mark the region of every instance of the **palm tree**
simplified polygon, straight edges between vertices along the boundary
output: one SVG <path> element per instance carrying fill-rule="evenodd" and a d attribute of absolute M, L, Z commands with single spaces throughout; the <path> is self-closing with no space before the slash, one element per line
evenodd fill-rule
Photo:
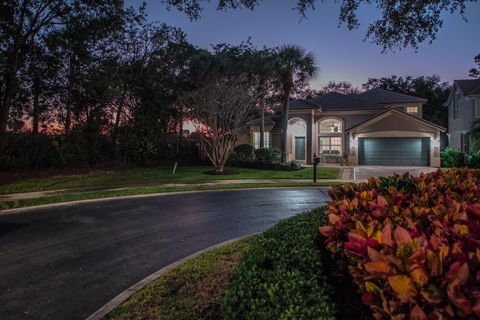
<path fill-rule="evenodd" d="M 298 46 L 292 45 L 287 45 L 280 47 L 277 51 L 277 58 L 276 69 L 282 90 L 283 110 L 283 125 L 282 154 L 282 162 L 286 162 L 286 147 L 289 112 L 290 96 L 294 91 L 296 89 L 305 86 L 309 80 L 314 79 L 318 70 L 315 64 L 314 56 L 310 53 L 306 53 L 304 49 Z"/>
<path fill-rule="evenodd" d="M 255 51 L 252 55 L 252 73 L 257 85 L 259 111 L 261 119 L 260 132 L 260 148 L 265 148 L 265 143 L 264 138 L 265 126 L 266 99 L 272 83 L 275 77 L 276 58 L 275 53 L 272 49 L 262 49 L 264 50 Z"/>

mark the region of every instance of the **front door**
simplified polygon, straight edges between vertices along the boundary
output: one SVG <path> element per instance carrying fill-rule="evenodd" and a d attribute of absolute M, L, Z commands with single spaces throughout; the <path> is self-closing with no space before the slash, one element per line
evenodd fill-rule
<path fill-rule="evenodd" d="M 305 137 L 295 137 L 295 160 L 301 160 L 299 161 L 305 160 Z"/>

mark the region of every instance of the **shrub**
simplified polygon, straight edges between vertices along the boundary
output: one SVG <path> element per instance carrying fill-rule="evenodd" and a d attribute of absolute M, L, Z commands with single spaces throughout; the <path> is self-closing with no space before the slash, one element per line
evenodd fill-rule
<path fill-rule="evenodd" d="M 261 149 L 256 149 L 254 152 L 256 161 L 259 161 L 271 163 L 280 163 L 281 161 L 281 151 L 277 148 L 259 148 Z"/>
<path fill-rule="evenodd" d="M 329 290 L 323 270 L 321 257 L 315 243 L 315 238 L 319 235 L 315 227 L 325 222 L 325 216 L 322 209 L 315 212 L 299 215 L 295 217 L 281 222 L 267 231 L 252 242 L 247 254 L 235 271 L 233 278 L 226 293 L 222 298 L 224 318 L 229 319 L 334 319 L 334 307 L 328 295 Z"/>
<path fill-rule="evenodd" d="M 480 168 L 480 153 L 473 153 L 466 156 L 466 162 L 468 167 L 471 168 Z"/>
<path fill-rule="evenodd" d="M 384 178 L 370 178 L 367 183 L 336 186 L 329 192 L 332 199 L 328 205 L 328 225 L 320 227 L 320 231 L 326 238 L 325 242 L 330 251 L 347 259 L 350 272 L 363 295 L 363 301 L 370 306 L 376 319 L 390 318 L 399 319 L 422 319 L 471 318 L 480 317 L 480 292 L 478 285 L 480 278 L 480 171 L 463 169 L 445 171 L 438 170 L 434 173 L 411 177 L 407 175 Z"/>
<path fill-rule="evenodd" d="M 252 145 L 248 144 L 243 144 L 236 146 L 233 151 L 232 160 L 246 161 L 253 160 L 254 158 L 254 148 Z"/>
<path fill-rule="evenodd" d="M 465 165 L 464 157 L 463 153 L 455 149 L 448 147 L 441 151 L 441 166 L 444 167 L 460 167 Z"/>
<path fill-rule="evenodd" d="M 292 171 L 294 171 L 302 169 L 302 167 L 301 163 L 295 160 L 291 160 L 293 161 L 289 161 L 286 165 L 286 169 Z"/>

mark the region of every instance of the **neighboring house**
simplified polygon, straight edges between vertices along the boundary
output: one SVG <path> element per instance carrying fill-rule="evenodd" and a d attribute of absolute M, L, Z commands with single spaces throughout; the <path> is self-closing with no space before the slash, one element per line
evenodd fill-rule
<path fill-rule="evenodd" d="M 397 166 L 440 166 L 440 134 L 446 129 L 422 119 L 422 109 L 425 99 L 377 88 L 359 94 L 345 95 L 338 93 L 330 93 L 306 100 L 301 99 L 293 100 L 290 106 L 287 146 L 287 155 L 289 160 L 295 160 L 305 163 L 311 163 L 314 155 L 318 155 L 324 162 L 339 161 L 343 157 L 349 158 L 351 164 Z M 266 147 L 282 147 L 281 111 L 279 117 L 275 122 L 269 119 L 265 127 Z M 258 118 L 249 123 L 239 138 L 238 144 L 247 142 L 259 148 L 260 122 Z"/>
<path fill-rule="evenodd" d="M 455 80 L 450 92 L 447 102 L 444 105 L 448 107 L 449 146 L 462 152 L 469 153 L 471 144 L 469 133 L 475 120 L 480 120 L 480 79 L 473 79 L 469 80 Z"/>

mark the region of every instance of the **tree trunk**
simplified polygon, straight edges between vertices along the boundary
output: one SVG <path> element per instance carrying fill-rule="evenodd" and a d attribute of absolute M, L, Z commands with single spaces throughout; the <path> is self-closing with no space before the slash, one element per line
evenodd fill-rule
<path fill-rule="evenodd" d="M 15 83 L 14 75 L 12 75 L 11 71 L 6 75 L 5 84 L 5 90 L 0 108 L 0 134 L 6 132 L 7 128 L 8 119 L 11 105 L 11 101 L 13 97 L 14 91 L 14 87 Z"/>
<path fill-rule="evenodd" d="M 265 128 L 265 91 L 263 88 L 262 91 L 260 98 L 260 109 L 261 115 L 260 134 L 260 148 L 264 148 L 265 146 L 264 136 Z"/>
<path fill-rule="evenodd" d="M 66 108 L 67 108 L 65 123 L 65 135 L 68 135 L 71 127 L 71 107 L 70 100 L 67 104 Z"/>
<path fill-rule="evenodd" d="M 122 93 L 122 95 L 119 102 L 118 107 L 116 111 L 116 117 L 112 134 L 112 142 L 114 146 L 115 154 L 115 159 L 119 161 L 120 155 L 120 147 L 118 143 L 118 131 L 121 118 L 121 113 L 122 115 L 125 99 L 125 93 Z"/>
<path fill-rule="evenodd" d="M 39 104 L 40 92 L 40 80 L 37 76 L 34 79 L 34 90 L 33 95 L 34 93 L 33 106 L 33 112 L 32 133 L 32 137 L 35 143 L 37 141 L 39 132 L 39 122 L 40 108 Z"/>
<path fill-rule="evenodd" d="M 179 110 L 179 123 L 178 127 L 179 127 L 178 131 L 176 147 L 176 155 L 177 161 L 179 161 L 181 156 L 181 147 L 183 136 L 183 107 L 180 107 Z"/>
<path fill-rule="evenodd" d="M 290 91 L 286 92 L 283 99 L 283 124 L 282 129 L 283 129 L 282 150 L 282 162 L 286 164 L 286 155 L 287 137 L 288 121 L 289 113 Z"/>

